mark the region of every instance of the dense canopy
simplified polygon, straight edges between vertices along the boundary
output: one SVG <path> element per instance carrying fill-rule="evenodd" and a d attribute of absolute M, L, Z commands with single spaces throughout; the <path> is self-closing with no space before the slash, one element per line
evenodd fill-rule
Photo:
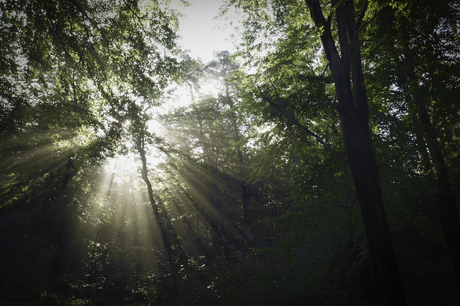
<path fill-rule="evenodd" d="M 233 28 L 236 52 L 216 51 L 214 60 L 205 64 L 177 46 L 180 15 L 169 1 L 139 0 L 30 0 L 0 1 L 0 300 L 13 299 L 51 305 L 456 305 L 460 304 L 460 102 L 460 49 L 459 30 L 460 2 L 456 0 L 431 1 L 365 0 L 224 0 L 219 16 Z"/>

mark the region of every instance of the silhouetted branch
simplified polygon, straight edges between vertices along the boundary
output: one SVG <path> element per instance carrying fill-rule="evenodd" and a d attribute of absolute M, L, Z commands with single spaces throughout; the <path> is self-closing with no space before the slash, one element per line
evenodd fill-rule
<path fill-rule="evenodd" d="M 346 164 L 348 164 L 347 160 L 345 159 L 336 152 L 331 146 L 326 143 L 317 135 L 305 126 L 298 121 L 282 107 L 281 99 L 280 99 L 278 94 L 276 88 L 270 80 L 270 83 L 274 89 L 276 97 L 277 97 L 278 103 L 274 103 L 269 99 L 263 95 L 262 99 L 277 109 L 282 113 L 295 125 L 303 131 L 309 136 L 313 136 L 318 143 L 319 143 L 331 153 L 335 156 L 341 161 Z"/>

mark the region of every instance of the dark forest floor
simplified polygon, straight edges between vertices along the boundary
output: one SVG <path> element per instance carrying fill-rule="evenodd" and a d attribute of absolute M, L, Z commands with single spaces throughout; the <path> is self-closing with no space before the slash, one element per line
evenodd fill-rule
<path fill-rule="evenodd" d="M 34 303 L 27 302 L 13 299 L 2 297 L 0 297 L 0 306 L 42 306 L 42 305 Z"/>

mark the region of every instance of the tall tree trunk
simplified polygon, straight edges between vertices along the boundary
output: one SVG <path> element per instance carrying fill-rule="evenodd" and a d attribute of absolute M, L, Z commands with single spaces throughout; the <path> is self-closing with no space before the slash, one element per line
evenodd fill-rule
<path fill-rule="evenodd" d="M 252 225 L 252 218 L 253 220 L 252 214 L 249 195 L 249 187 L 246 180 L 246 170 L 244 166 L 243 153 L 241 150 L 238 150 L 238 154 L 240 165 L 240 177 L 241 183 L 240 181 L 242 201 L 243 217 L 243 225 L 244 235 L 246 239 L 246 244 L 250 244 L 253 240 Z"/>
<path fill-rule="evenodd" d="M 215 209 L 208 217 L 210 224 L 211 245 L 211 249 L 210 253 L 212 258 L 216 257 L 220 257 L 224 254 L 225 257 L 229 257 L 229 248 L 227 244 L 224 240 L 225 226 L 220 213 L 222 210 L 222 192 L 216 182 L 219 178 L 218 167 L 218 153 L 215 158 L 213 155 L 213 143 L 212 136 L 206 137 L 203 128 L 203 122 L 204 120 L 200 111 L 195 104 L 193 94 L 191 90 L 192 98 L 192 105 L 196 112 L 196 116 L 198 123 L 198 137 L 203 153 L 203 160 L 206 173 L 209 179 L 209 187 L 207 197 L 209 204 Z"/>
<path fill-rule="evenodd" d="M 219 214 L 221 206 L 221 192 L 219 186 L 215 183 L 214 179 L 217 179 L 217 170 L 211 165 L 211 171 L 210 175 L 211 179 L 210 186 L 210 192 L 208 195 L 208 199 L 211 205 L 215 211 L 211 214 L 210 218 L 211 234 L 211 257 L 221 257 L 222 255 L 223 242 L 221 237 L 222 223 L 219 218 L 221 218 Z"/>
<path fill-rule="evenodd" d="M 244 156 L 243 151 L 240 147 L 236 148 L 236 153 L 238 158 L 239 168 L 239 177 L 240 183 L 242 204 L 243 218 L 243 228 L 244 236 L 246 244 L 250 243 L 253 239 L 252 228 L 251 230 L 252 220 L 252 214 L 250 204 L 249 187 L 247 181 L 247 171 L 244 162 Z M 236 114 L 232 112 L 231 117 L 233 127 L 234 135 L 234 142 L 237 143 L 241 141 L 241 137 L 239 132 Z M 226 98 L 231 109 L 235 106 L 229 94 L 229 86 L 226 82 Z"/>
<path fill-rule="evenodd" d="M 402 84 L 402 88 L 404 93 L 406 102 L 409 106 L 410 111 L 409 112 L 412 124 L 413 124 L 413 132 L 414 132 L 417 149 L 420 155 L 421 160 L 424 173 L 428 173 L 431 169 L 431 163 L 429 154 L 427 149 L 426 142 L 423 132 L 418 119 L 417 112 L 411 110 L 411 104 L 413 99 L 410 96 L 410 91 L 404 80 L 397 82 Z M 405 63 L 406 67 L 406 75 L 408 71 L 407 63 Z M 390 51 L 395 52 L 394 47 Z"/>
<path fill-rule="evenodd" d="M 73 258 L 76 254 L 72 254 L 75 249 L 75 230 L 73 224 L 69 207 L 72 192 L 69 185 L 75 173 L 72 167 L 70 159 L 61 169 L 64 173 L 63 177 L 58 177 L 58 174 L 54 175 L 61 181 L 61 185 L 54 200 L 54 205 L 49 205 L 49 207 L 45 207 L 45 212 L 47 215 L 54 216 L 54 218 L 45 218 L 47 224 L 53 226 L 56 230 L 56 235 L 53 239 L 53 243 L 57 248 L 50 265 L 51 269 L 51 274 L 54 276 L 58 275 L 62 273 L 67 273 L 71 272 L 72 265 L 74 265 Z M 52 195 L 47 196 L 52 197 Z"/>
<path fill-rule="evenodd" d="M 402 305 L 406 304 L 390 231 L 388 226 L 383 202 L 378 169 L 369 126 L 368 108 L 361 62 L 360 45 L 354 15 L 353 0 L 348 0 L 343 3 L 336 0 L 332 2 L 336 10 L 339 39 L 341 54 L 337 51 L 331 31 L 331 19 L 325 20 L 318 0 L 305 0 L 315 25 L 319 28 L 323 28 L 321 39 L 335 84 L 338 102 L 337 109 L 339 113 L 347 154 L 348 164 L 353 180 L 355 189 L 359 202 L 367 239 L 372 270 L 372 280 L 376 298 L 376 302 L 380 305 Z M 353 89 L 351 85 L 352 79 Z"/>
<path fill-rule="evenodd" d="M 460 218 L 456 206 L 455 198 L 452 192 L 448 172 L 441 146 L 438 140 L 436 129 L 432 125 L 430 117 L 427 110 L 423 99 L 418 91 L 417 80 L 414 70 L 412 58 L 406 50 L 403 56 L 407 77 L 413 92 L 412 103 L 409 104 L 410 112 L 417 114 L 420 126 L 426 142 L 431 159 L 437 183 L 436 208 L 446 241 L 453 267 L 457 283 L 458 292 L 460 293 Z"/>
<path fill-rule="evenodd" d="M 411 120 L 413 124 L 414 132 L 416 139 L 417 150 L 419 151 L 420 156 L 424 173 L 429 173 L 431 169 L 431 163 L 429 154 L 427 148 L 425 137 L 423 136 L 423 132 L 420 126 L 417 114 L 412 112 L 413 111 L 408 111 L 410 112 Z M 410 101 L 409 104 L 411 103 Z"/>
<path fill-rule="evenodd" d="M 173 252 L 171 242 L 168 233 L 168 226 L 164 223 L 169 221 L 168 220 L 164 220 L 161 216 L 156 202 L 154 196 L 152 185 L 148 177 L 147 164 L 146 157 L 144 135 L 141 134 L 136 136 L 137 137 L 136 141 L 137 149 L 139 153 L 141 160 L 142 164 L 141 173 L 142 178 L 146 185 L 148 194 L 149 201 L 151 205 L 153 212 L 159 227 L 162 241 L 166 254 L 166 258 L 168 261 L 169 265 L 173 265 Z M 176 290 L 176 282 L 175 271 L 171 271 L 172 282 L 173 290 Z"/>

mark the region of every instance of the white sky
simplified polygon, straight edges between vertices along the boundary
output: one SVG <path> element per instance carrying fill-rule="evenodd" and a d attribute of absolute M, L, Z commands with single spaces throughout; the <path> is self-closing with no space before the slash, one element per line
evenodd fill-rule
<path fill-rule="evenodd" d="M 222 4 L 222 0 L 188 0 L 191 6 L 185 7 L 181 5 L 174 4 L 173 7 L 186 16 L 180 19 L 180 27 L 179 32 L 182 37 L 178 42 L 184 50 L 190 49 L 192 58 L 200 58 L 205 64 L 213 59 L 213 51 L 222 51 L 226 50 L 232 52 L 235 50 L 230 41 L 230 36 L 233 31 L 228 25 L 224 30 L 225 21 L 219 19 L 213 20 L 218 15 L 219 9 Z"/>

